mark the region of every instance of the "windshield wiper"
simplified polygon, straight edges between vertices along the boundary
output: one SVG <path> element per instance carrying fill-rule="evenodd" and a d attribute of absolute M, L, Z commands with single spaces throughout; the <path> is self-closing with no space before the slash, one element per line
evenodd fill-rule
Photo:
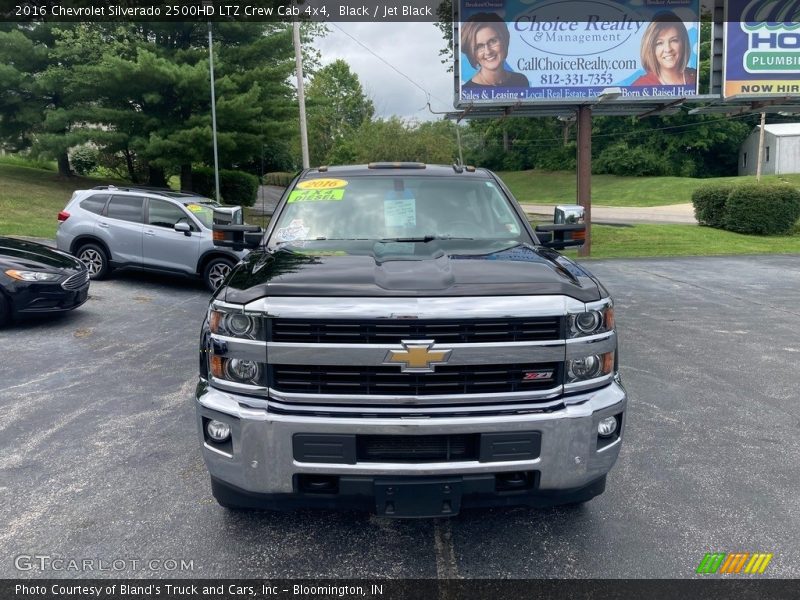
<path fill-rule="evenodd" d="M 426 235 L 421 237 L 393 238 L 385 238 L 378 240 L 381 242 L 420 242 L 425 243 L 436 240 L 472 240 L 475 238 L 467 237 L 441 236 L 433 235 Z"/>

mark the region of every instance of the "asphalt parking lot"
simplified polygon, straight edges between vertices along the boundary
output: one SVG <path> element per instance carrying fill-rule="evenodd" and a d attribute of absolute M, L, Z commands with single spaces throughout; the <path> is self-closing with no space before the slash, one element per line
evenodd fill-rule
<path fill-rule="evenodd" d="M 450 520 L 394 521 L 354 512 L 228 513 L 213 501 L 195 430 L 193 393 L 196 377 L 198 331 L 209 297 L 200 284 L 127 274 L 92 284 L 90 302 L 71 314 L 1 329 L 0 394 L 0 516 L 0 577 L 389 577 L 394 578 L 691 577 L 706 552 L 773 552 L 766 577 L 800 577 L 800 374 L 800 256 L 592 261 L 588 265 L 616 297 L 623 380 L 631 398 L 625 444 L 604 494 L 581 508 L 469 510 Z M 71 572 L 40 568 L 39 563 L 18 558 L 35 555 L 67 559 L 117 561 L 118 570 Z M 168 568 L 181 559 L 188 563 L 184 571 Z"/>

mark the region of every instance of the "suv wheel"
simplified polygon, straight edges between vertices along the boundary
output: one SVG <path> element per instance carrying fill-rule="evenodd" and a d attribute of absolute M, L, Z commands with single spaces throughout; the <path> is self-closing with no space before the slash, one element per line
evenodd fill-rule
<path fill-rule="evenodd" d="M 87 267 L 89 271 L 90 279 L 97 280 L 105 278 L 110 272 L 110 268 L 108 258 L 103 248 L 96 244 L 91 243 L 81 246 L 76 255 Z"/>
<path fill-rule="evenodd" d="M 233 261 L 229 259 L 221 257 L 217 257 L 210 260 L 206 265 L 203 274 L 203 280 L 207 288 L 213 292 L 219 288 L 224 280 L 231 271 L 234 265 Z"/>

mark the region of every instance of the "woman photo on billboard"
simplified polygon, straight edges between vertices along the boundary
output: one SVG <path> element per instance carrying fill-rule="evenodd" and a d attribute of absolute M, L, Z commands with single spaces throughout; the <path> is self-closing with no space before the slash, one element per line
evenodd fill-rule
<path fill-rule="evenodd" d="M 691 50 L 688 32 L 683 22 L 674 14 L 670 12 L 661 12 L 656 15 L 646 29 L 642 39 L 640 51 L 642 66 L 647 73 L 633 82 L 633 86 L 658 85 L 680 85 L 695 86 L 697 74 L 696 70 L 688 67 Z"/>
<path fill-rule="evenodd" d="M 468 81 L 462 84 L 462 87 L 476 89 L 492 87 L 517 88 L 529 88 L 529 83 L 525 75 L 505 69 L 505 61 L 507 57 L 510 38 L 510 34 L 506 23 L 499 15 L 491 13 L 479 13 L 472 16 L 462 24 L 461 33 L 461 50 L 467 57 L 473 68 L 478 69 L 477 73 Z"/>

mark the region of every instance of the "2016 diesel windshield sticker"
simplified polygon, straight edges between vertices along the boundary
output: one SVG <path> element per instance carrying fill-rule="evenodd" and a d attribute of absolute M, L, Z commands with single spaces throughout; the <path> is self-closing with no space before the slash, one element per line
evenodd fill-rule
<path fill-rule="evenodd" d="M 296 187 L 297 189 L 306 190 L 323 190 L 343 188 L 347 186 L 348 181 L 340 179 L 330 178 L 318 178 L 320 179 L 315 179 L 299 182 Z"/>
<path fill-rule="evenodd" d="M 288 203 L 305 202 L 332 201 L 339 201 L 343 199 L 345 190 L 341 188 L 337 189 L 304 189 L 292 191 L 289 196 Z"/>

